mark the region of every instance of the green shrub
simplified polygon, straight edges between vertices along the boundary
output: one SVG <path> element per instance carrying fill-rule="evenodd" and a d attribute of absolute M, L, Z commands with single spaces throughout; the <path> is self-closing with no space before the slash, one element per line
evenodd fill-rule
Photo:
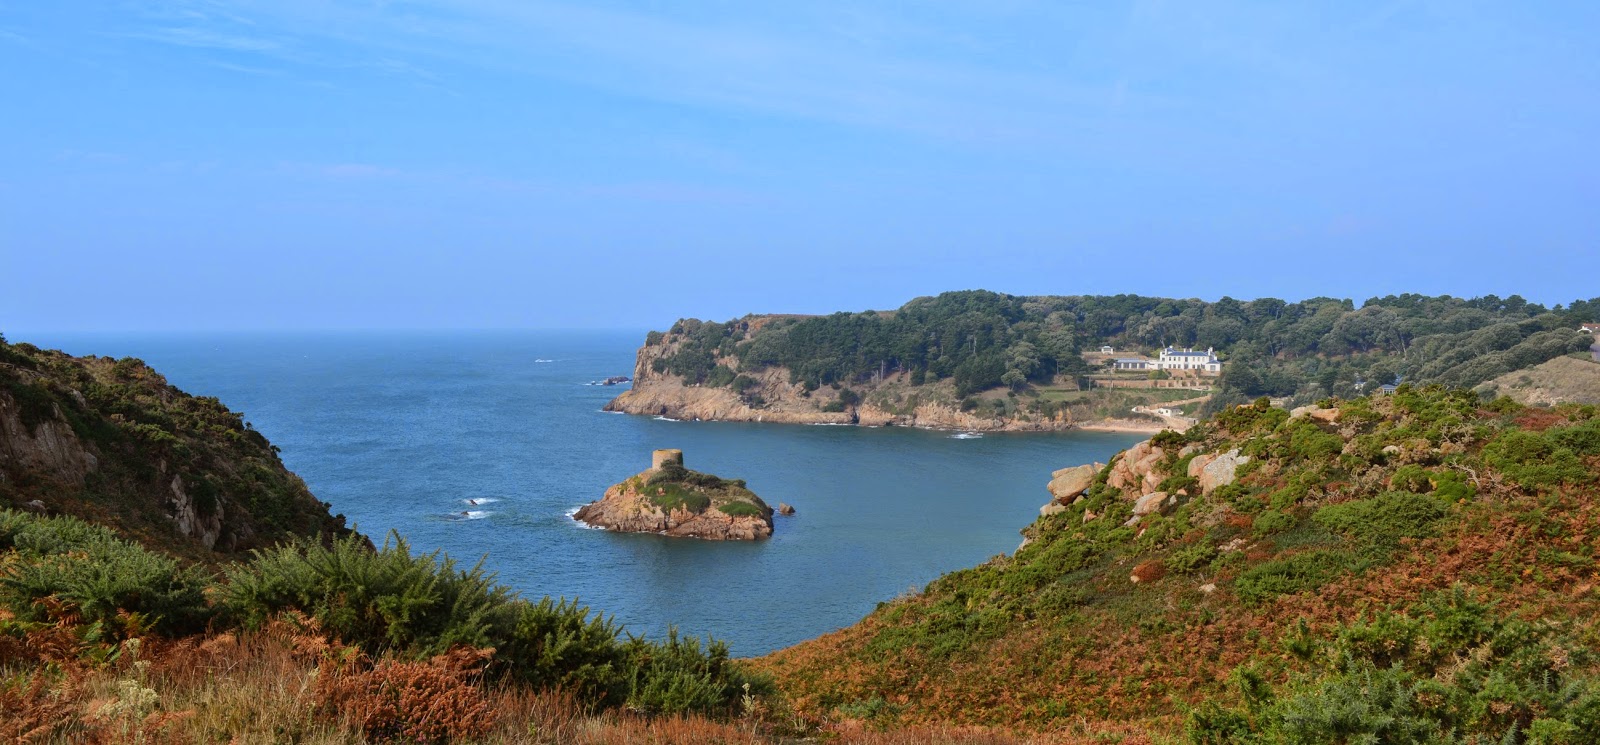
<path fill-rule="evenodd" d="M 622 629 L 601 614 L 590 614 L 589 609 L 563 599 L 557 603 L 546 597 L 537 603 L 517 601 L 514 621 L 508 637 L 495 650 L 506 675 L 537 687 L 558 687 L 575 691 L 586 699 L 611 704 L 621 703 L 627 695 L 628 655 L 618 639 Z"/>
<path fill-rule="evenodd" d="M 229 618 L 253 627 L 278 613 L 294 609 L 318 619 L 325 631 L 374 652 L 392 649 L 427 656 L 443 653 L 454 646 L 493 647 L 512 621 L 511 593 L 478 565 L 467 571 L 457 570 L 453 560 L 438 553 L 412 555 L 405 541 L 394 534 L 381 550 L 373 551 L 362 537 L 352 536 L 327 545 L 304 541 L 254 553 L 251 562 L 229 566 L 220 595 Z"/>
<path fill-rule="evenodd" d="M 770 691 L 770 683 L 747 674 L 741 666 L 730 659 L 726 644 L 711 639 L 703 646 L 698 638 L 679 635 L 675 628 L 669 628 L 667 638 L 656 643 L 633 637 L 625 646 L 629 668 L 627 705 L 633 709 L 654 714 L 729 714 L 745 693 L 764 694 Z"/>
<path fill-rule="evenodd" d="M 1168 569 L 1175 573 L 1186 574 L 1194 572 L 1209 566 L 1218 554 L 1217 549 L 1209 544 L 1197 544 L 1175 550 L 1167 558 L 1165 562 Z"/>
<path fill-rule="evenodd" d="M 705 385 L 712 387 L 724 387 L 730 385 L 737 377 L 733 370 L 724 365 L 719 364 L 712 368 L 705 380 Z"/>
<path fill-rule="evenodd" d="M 67 517 L 44 518 L 4 509 L 0 514 L 0 547 L 13 551 L 12 560 L 0 564 L 0 605 L 24 620 L 44 621 L 46 611 L 37 601 L 53 596 L 79 615 L 83 622 L 99 629 L 103 637 L 113 638 L 145 628 L 169 634 L 185 634 L 202 630 L 212 615 L 203 593 L 210 578 L 201 568 L 181 566 L 177 561 L 115 537 L 110 530 Z M 118 618 L 127 613 L 138 617 L 131 626 Z"/>
<path fill-rule="evenodd" d="M 752 503 L 741 501 L 734 501 L 719 505 L 717 509 L 727 515 L 734 517 L 748 516 L 751 517 L 757 517 L 762 514 L 762 510 Z"/>
<path fill-rule="evenodd" d="M 1292 515 L 1276 510 L 1269 510 L 1258 515 L 1253 522 L 1252 529 L 1255 536 L 1262 537 L 1287 530 L 1296 526 L 1296 520 Z"/>
<path fill-rule="evenodd" d="M 1594 654 L 1584 646 L 1559 635 L 1556 628 L 1503 617 L 1458 589 L 1424 600 L 1409 615 L 1385 611 L 1340 628 L 1327 640 L 1312 639 L 1303 627 L 1290 649 L 1312 668 L 1293 677 L 1282 690 L 1274 690 L 1260 678 L 1235 671 L 1245 705 L 1237 710 L 1212 705 L 1190 712 L 1188 734 L 1192 743 L 1286 743 L 1292 745 L 1343 745 L 1347 743 L 1459 744 L 1500 742 L 1551 745 L 1594 745 L 1600 742 L 1600 685 L 1586 669 Z"/>
<path fill-rule="evenodd" d="M 1347 557 L 1339 552 L 1320 550 L 1302 553 L 1265 562 L 1250 568 L 1241 573 L 1235 582 L 1235 592 L 1244 601 L 1251 604 L 1257 604 L 1284 594 L 1291 594 L 1318 587 L 1335 577 L 1344 570 L 1347 564 Z"/>
<path fill-rule="evenodd" d="M 1372 498 L 1350 501 L 1321 508 L 1313 516 L 1313 520 L 1326 527 L 1366 542 L 1380 544 L 1391 544 L 1404 537 L 1418 538 L 1432 535 L 1436 524 L 1448 514 L 1448 503 L 1437 497 L 1399 491 L 1389 491 Z"/>
<path fill-rule="evenodd" d="M 1554 430 L 1544 433 L 1512 430 L 1503 433 L 1484 448 L 1483 455 L 1485 462 L 1499 469 L 1518 484 L 1533 488 L 1548 488 L 1563 483 L 1579 483 L 1588 476 L 1587 470 L 1572 450 L 1560 444 L 1559 440 L 1568 439 L 1581 445 L 1585 439 L 1583 435 L 1571 435 L 1568 431 Z"/>

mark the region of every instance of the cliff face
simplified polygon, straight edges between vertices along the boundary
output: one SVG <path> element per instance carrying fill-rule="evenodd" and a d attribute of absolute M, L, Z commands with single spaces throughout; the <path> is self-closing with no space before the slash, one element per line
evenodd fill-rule
<path fill-rule="evenodd" d="M 681 451 L 657 451 L 653 467 L 611 487 L 600 500 L 580 508 L 573 517 L 589 525 L 622 532 L 644 532 L 711 540 L 753 540 L 769 537 L 773 531 L 773 510 L 738 481 L 729 481 L 683 469 Z"/>
<path fill-rule="evenodd" d="M 813 390 L 793 381 L 789 369 L 777 366 L 743 371 L 736 356 L 718 357 L 717 363 L 739 374 L 732 385 L 686 384 L 683 378 L 664 368 L 663 362 L 679 352 L 683 337 L 669 332 L 647 342 L 637 353 L 632 387 L 604 406 L 606 411 L 688 420 L 764 422 L 806 424 L 856 424 L 866 426 L 898 426 L 977 431 L 1047 431 L 1068 429 L 1076 424 L 1068 412 L 1054 418 L 1025 418 L 990 416 L 961 410 L 949 383 L 912 386 L 902 374 L 878 382 L 839 388 L 825 387 Z M 752 331 L 760 326 L 762 317 L 751 318 Z"/>
<path fill-rule="evenodd" d="M 108 525 L 125 535 L 165 551 L 198 557 L 237 553 L 297 536 L 348 534 L 343 516 L 334 516 L 279 459 L 275 447 L 216 399 L 191 396 L 169 385 L 163 377 L 137 360 L 72 356 L 0 340 L 0 504 L 41 512 L 70 515 Z"/>

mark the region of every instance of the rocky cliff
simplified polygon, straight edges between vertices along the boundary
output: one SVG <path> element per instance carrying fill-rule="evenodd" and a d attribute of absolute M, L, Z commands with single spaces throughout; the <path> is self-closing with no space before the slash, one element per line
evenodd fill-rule
<path fill-rule="evenodd" d="M 731 373 L 726 380 L 688 383 L 667 364 L 684 349 L 685 335 L 676 331 L 652 335 L 638 352 L 632 386 L 606 405 L 606 411 L 689 420 L 821 424 L 854 424 L 866 426 L 898 426 L 977 431 L 1050 431 L 1068 429 L 1078 424 L 1067 410 L 1052 417 L 989 415 L 980 410 L 964 410 L 949 381 L 913 385 L 903 372 L 858 385 L 808 388 L 781 365 L 743 370 L 737 356 L 721 355 L 714 362 Z M 746 318 L 747 334 L 754 334 L 770 317 Z"/>
<path fill-rule="evenodd" d="M 684 469 L 681 450 L 657 450 L 654 455 L 652 467 L 608 489 L 602 499 L 578 509 L 573 518 L 590 525 L 622 532 L 643 532 L 711 540 L 753 540 L 769 537 L 773 531 L 773 510 L 738 480 L 728 480 Z"/>
<path fill-rule="evenodd" d="M 73 356 L 0 340 L 0 503 L 38 512 L 71 515 L 100 523 L 161 550 L 202 558 L 269 545 L 291 536 L 340 535 L 348 533 L 343 516 L 334 516 L 280 460 L 275 447 L 217 399 L 187 395 L 139 360 Z"/>

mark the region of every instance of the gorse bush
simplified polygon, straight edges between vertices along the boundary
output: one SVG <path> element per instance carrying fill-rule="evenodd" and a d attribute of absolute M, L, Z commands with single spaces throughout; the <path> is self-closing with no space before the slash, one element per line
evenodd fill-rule
<path fill-rule="evenodd" d="M 1316 641 L 1302 622 L 1299 634 L 1288 641 L 1288 651 L 1310 668 L 1276 691 L 1248 668 L 1237 670 L 1234 678 L 1245 704 L 1237 710 L 1208 705 L 1191 712 L 1188 731 L 1192 743 L 1286 743 L 1292 745 L 1342 745 L 1346 743 L 1447 744 L 1462 743 L 1522 743 L 1550 745 L 1588 745 L 1600 742 L 1600 684 L 1578 672 L 1591 663 L 1593 651 L 1561 635 L 1556 627 L 1509 618 L 1458 588 L 1426 599 L 1407 612 L 1381 612 L 1336 629 L 1330 640 Z"/>
<path fill-rule="evenodd" d="M 1260 563 L 1250 568 L 1240 574 L 1235 583 L 1235 591 L 1242 600 L 1252 604 L 1264 602 L 1279 595 L 1295 593 L 1316 588 L 1335 577 L 1348 566 L 1348 559 L 1343 553 L 1332 551 L 1310 551 Z"/>
<path fill-rule="evenodd" d="M 1368 542 L 1387 545 L 1406 537 L 1417 538 L 1432 534 L 1435 524 L 1447 515 L 1449 503 L 1437 497 L 1400 491 L 1389 491 L 1369 499 L 1355 500 L 1325 507 L 1317 511 L 1313 517 L 1315 521 L 1329 528 Z"/>
<path fill-rule="evenodd" d="M 587 699 L 615 703 L 627 696 L 629 652 L 619 641 L 622 628 L 605 617 L 564 599 L 557 602 L 547 597 L 536 603 L 518 603 L 513 627 L 498 649 L 507 676 L 538 687 L 562 687 L 576 690 Z"/>
<path fill-rule="evenodd" d="M 112 640 L 131 630 L 146 628 L 169 634 L 192 633 L 203 629 L 212 614 L 204 593 L 211 579 L 202 569 L 182 566 L 175 560 L 120 539 L 109 530 L 66 517 L 46 518 L 5 510 L 0 512 L 0 547 L 11 550 L 8 558 L 0 559 L 0 605 L 24 620 L 45 621 L 50 611 L 38 601 L 53 597 L 102 637 Z"/>
<path fill-rule="evenodd" d="M 221 590 L 223 606 L 232 617 L 252 627 L 285 610 L 297 610 L 316 618 L 326 632 L 370 650 L 399 649 L 422 655 L 438 654 L 460 645 L 489 648 L 510 621 L 512 593 L 479 566 L 459 571 L 452 560 L 436 553 L 412 555 L 406 543 L 394 535 L 382 550 L 372 551 L 360 537 L 351 536 L 326 545 L 303 541 L 255 553 L 250 563 L 231 566 Z"/>
<path fill-rule="evenodd" d="M 652 713 L 726 713 L 745 691 L 770 692 L 770 685 L 763 680 L 749 676 L 731 662 L 726 644 L 713 640 L 703 647 L 698 638 L 680 636 L 675 628 L 669 628 L 666 639 L 657 643 L 635 638 L 626 643 L 629 691 L 626 705 L 637 710 Z"/>

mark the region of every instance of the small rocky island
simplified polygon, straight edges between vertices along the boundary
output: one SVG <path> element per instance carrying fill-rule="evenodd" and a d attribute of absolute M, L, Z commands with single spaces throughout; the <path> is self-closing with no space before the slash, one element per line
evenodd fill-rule
<path fill-rule="evenodd" d="M 578 509 L 573 518 L 593 526 L 623 532 L 644 532 L 712 540 L 753 540 L 769 537 L 773 530 L 773 509 L 745 487 L 744 480 L 729 480 L 685 469 L 682 450 L 654 450 L 651 468 L 609 488 L 601 499 Z"/>

